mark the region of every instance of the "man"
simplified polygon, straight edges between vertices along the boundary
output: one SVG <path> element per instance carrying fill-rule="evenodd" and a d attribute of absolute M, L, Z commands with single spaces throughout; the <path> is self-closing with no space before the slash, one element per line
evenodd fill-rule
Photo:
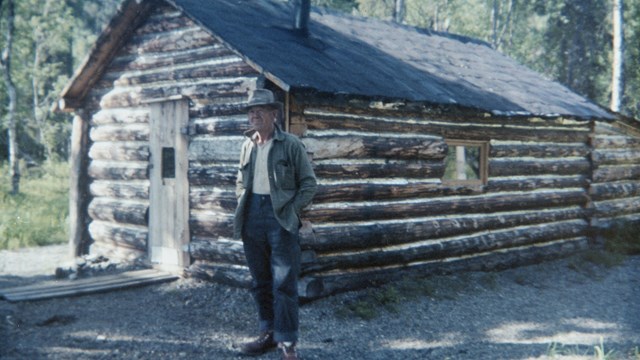
<path fill-rule="evenodd" d="M 241 352 L 248 355 L 260 355 L 278 346 L 283 350 L 283 359 L 297 359 L 296 348 L 298 337 L 298 299 L 297 284 L 300 267 L 300 249 L 298 231 L 301 225 L 299 215 L 302 209 L 310 203 L 317 187 L 315 175 L 303 144 L 296 136 L 283 132 L 277 124 L 278 117 L 282 104 L 275 101 L 272 91 L 259 89 L 250 94 L 248 106 L 248 120 L 252 128 L 244 134 L 249 137 L 243 144 L 240 159 L 240 166 L 236 183 L 236 193 L 238 204 L 235 215 L 234 234 L 236 238 L 242 238 L 245 254 L 252 278 L 252 293 L 257 306 L 260 336 L 255 340 L 241 346 Z"/>

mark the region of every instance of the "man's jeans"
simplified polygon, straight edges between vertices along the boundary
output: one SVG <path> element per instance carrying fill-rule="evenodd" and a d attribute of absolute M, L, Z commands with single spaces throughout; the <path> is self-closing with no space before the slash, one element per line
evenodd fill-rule
<path fill-rule="evenodd" d="M 247 204 L 243 233 L 243 241 L 245 254 L 250 271 L 253 278 L 252 291 L 257 307 L 259 319 L 259 328 L 261 332 L 273 330 L 275 342 L 296 342 L 298 337 L 298 299 L 297 282 L 300 269 L 300 248 L 298 236 L 287 231 L 280 225 L 274 215 L 270 197 L 266 195 L 260 195 L 252 194 Z"/>

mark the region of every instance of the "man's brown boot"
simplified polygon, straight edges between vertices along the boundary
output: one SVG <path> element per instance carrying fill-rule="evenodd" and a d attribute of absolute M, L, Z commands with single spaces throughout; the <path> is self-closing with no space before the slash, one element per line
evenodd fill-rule
<path fill-rule="evenodd" d="M 240 349 L 241 353 L 246 355 L 255 356 L 260 355 L 276 347 L 277 345 L 273 338 L 273 331 L 269 331 L 261 334 L 259 336 L 256 340 L 243 344 Z"/>
<path fill-rule="evenodd" d="M 279 343 L 278 346 L 282 351 L 282 359 L 285 360 L 297 360 L 299 359 L 297 355 L 296 346 L 295 342 L 288 346 L 283 343 Z"/>

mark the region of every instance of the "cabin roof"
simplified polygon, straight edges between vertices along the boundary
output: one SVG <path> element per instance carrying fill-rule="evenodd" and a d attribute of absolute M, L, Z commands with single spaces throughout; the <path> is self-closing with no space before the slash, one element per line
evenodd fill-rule
<path fill-rule="evenodd" d="M 308 90 L 324 93 L 374 97 L 473 108 L 499 115 L 572 116 L 582 118 L 614 118 L 613 114 L 562 85 L 547 78 L 493 49 L 486 43 L 466 37 L 434 32 L 375 19 L 352 16 L 313 7 L 311 11 L 308 36 L 293 30 L 293 5 L 289 2 L 270 0 L 166 0 L 212 34 L 230 46 L 250 64 L 285 90 L 293 92 Z M 84 74 L 81 68 L 63 94 L 63 98 L 87 92 L 73 89 L 75 79 Z M 135 0 L 125 1 L 120 16 L 126 14 L 127 3 L 139 3 Z M 129 4 L 131 9 L 154 0 L 146 0 L 141 5 Z"/>

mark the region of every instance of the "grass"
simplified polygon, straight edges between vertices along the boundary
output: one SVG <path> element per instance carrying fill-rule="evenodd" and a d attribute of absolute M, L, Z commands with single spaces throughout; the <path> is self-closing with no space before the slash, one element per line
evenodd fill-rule
<path fill-rule="evenodd" d="M 547 357 L 552 359 L 575 358 L 601 360 L 617 360 L 621 359 L 640 360 L 640 350 L 637 346 L 626 354 L 613 350 L 605 349 L 604 340 L 601 338 L 599 344 L 594 346 L 592 352 L 590 348 L 582 346 L 574 346 L 570 347 L 559 343 L 553 343 L 548 346 L 547 353 Z"/>
<path fill-rule="evenodd" d="M 41 167 L 21 170 L 22 174 L 20 185 L 20 193 L 15 195 L 10 194 L 11 184 L 8 168 L 5 162 L 0 168 L 0 249 L 13 249 L 65 243 L 68 238 L 68 178 L 69 168 L 67 163 L 59 162 L 44 163 Z"/>
<path fill-rule="evenodd" d="M 603 235 L 606 239 L 605 248 L 606 251 L 614 254 L 631 255 L 640 254 L 640 228 L 640 222 L 631 222 L 617 219 L 609 229 L 605 231 Z"/>
<path fill-rule="evenodd" d="M 604 241 L 604 248 L 600 249 L 595 249 L 584 252 L 572 258 L 568 266 L 573 270 L 594 279 L 600 279 L 603 275 L 600 270 L 589 265 L 595 265 L 610 268 L 621 265 L 625 260 L 627 256 L 640 254 L 640 235 L 640 222 L 635 222 L 620 220 L 616 220 L 609 229 L 603 232 Z"/>
<path fill-rule="evenodd" d="M 425 297 L 446 300 L 454 300 L 470 285 L 469 275 L 464 273 L 457 275 L 421 277 L 417 276 L 407 277 L 400 281 L 366 289 L 359 292 L 356 297 L 347 301 L 335 310 L 338 317 L 353 317 L 368 320 L 378 317 L 382 311 L 397 312 L 398 305 L 406 301 Z M 495 287 L 495 278 L 487 277 L 488 287 Z"/>

